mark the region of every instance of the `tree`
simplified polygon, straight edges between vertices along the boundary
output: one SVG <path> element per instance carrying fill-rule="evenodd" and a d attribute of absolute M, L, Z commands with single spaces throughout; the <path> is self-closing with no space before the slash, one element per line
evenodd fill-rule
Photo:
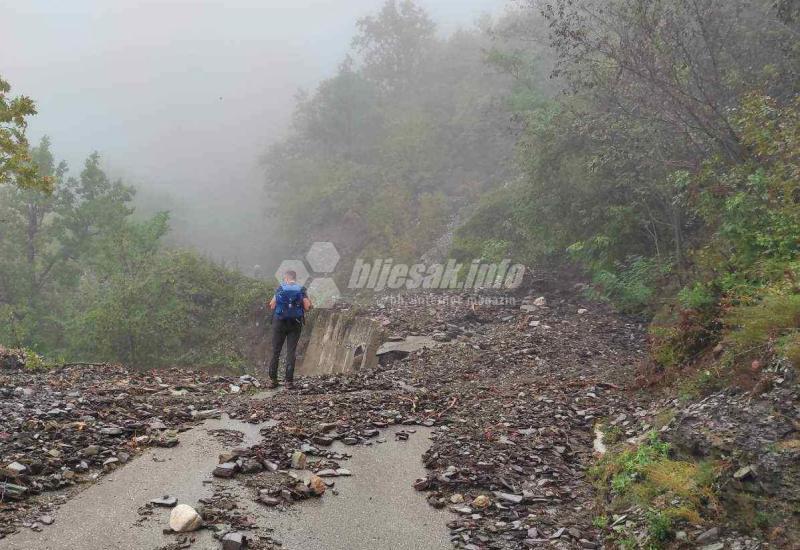
<path fill-rule="evenodd" d="M 424 10 L 409 0 L 387 0 L 378 14 L 364 17 L 357 22 L 358 33 L 353 40 L 353 47 L 362 56 L 364 75 L 375 82 L 385 91 L 399 96 L 410 91 L 411 86 L 419 80 L 425 65 L 425 60 L 434 42 L 435 25 Z"/>
<path fill-rule="evenodd" d="M 691 159 L 681 155 L 669 161 L 687 163 L 719 151 L 733 162 L 742 161 L 747 154 L 732 119 L 732 110 L 743 93 L 762 85 L 767 93 L 788 97 L 797 92 L 798 52 L 787 52 L 780 46 L 787 41 L 796 41 L 796 34 L 779 22 L 773 2 L 741 0 L 557 0 L 543 4 L 543 11 L 551 31 L 551 42 L 559 57 L 556 73 L 567 81 L 575 92 L 585 92 L 606 109 L 662 127 L 687 145 L 675 152 L 689 152 Z"/>
<path fill-rule="evenodd" d="M 0 185 L 12 183 L 22 188 L 35 188 L 48 192 L 52 187 L 52 182 L 46 177 L 38 177 L 36 172 L 35 165 L 31 160 L 28 143 L 25 134 L 27 123 L 27 118 L 36 114 L 35 104 L 31 99 L 25 96 L 9 97 L 11 88 L 8 82 L 0 78 Z"/>

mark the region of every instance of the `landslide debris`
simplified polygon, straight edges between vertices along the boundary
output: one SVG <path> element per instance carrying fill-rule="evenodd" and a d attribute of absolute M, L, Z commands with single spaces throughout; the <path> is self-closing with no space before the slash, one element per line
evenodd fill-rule
<path fill-rule="evenodd" d="M 379 445 L 383 428 L 392 425 L 435 427 L 432 446 L 422 459 L 429 473 L 424 479 L 408 481 L 426 494 L 431 507 L 450 509 L 454 514 L 449 525 L 452 543 L 460 549 L 533 547 L 600 548 L 599 530 L 593 525 L 594 492 L 585 472 L 593 464 L 592 447 L 595 423 L 604 418 L 626 416 L 624 429 L 631 437 L 642 430 L 644 410 L 624 389 L 642 355 L 643 327 L 637 320 L 621 317 L 600 305 L 587 303 L 571 295 L 529 296 L 523 304 L 475 306 L 472 300 L 462 299 L 420 307 L 417 303 L 374 308 L 364 313 L 381 322 L 396 340 L 411 335 L 433 336 L 438 345 L 411 352 L 372 371 L 302 380 L 299 391 L 281 392 L 266 400 L 242 400 L 232 405 L 235 416 L 255 422 L 275 420 L 278 424 L 263 431 L 264 441 L 248 449 L 247 458 L 259 462 L 265 470 L 302 467 L 298 452 L 308 457 L 305 466 L 321 477 L 339 471 L 345 458 L 326 449 L 335 440 L 347 445 Z M 279 473 L 246 480 L 254 499 L 268 506 L 284 506 L 304 496 L 295 477 Z"/>
<path fill-rule="evenodd" d="M 124 464 L 145 448 L 153 446 L 170 447 L 178 444 L 177 434 L 207 418 L 221 415 L 220 407 L 231 393 L 230 385 L 252 385 L 255 379 L 222 377 L 178 369 L 140 372 L 113 365 L 83 365 L 46 369 L 30 369 L 15 359 L 20 355 L 4 351 L 0 371 L 0 535 L 11 533 L 24 523 L 31 525 L 31 519 L 36 517 L 39 504 L 33 497 L 44 492 L 70 489 L 80 484 L 90 482 Z"/>

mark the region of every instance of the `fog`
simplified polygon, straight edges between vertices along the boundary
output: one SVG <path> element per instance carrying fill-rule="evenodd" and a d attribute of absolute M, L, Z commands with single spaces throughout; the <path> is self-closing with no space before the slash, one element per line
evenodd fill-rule
<path fill-rule="evenodd" d="M 99 150 L 108 172 L 140 188 L 138 201 L 143 211 L 167 207 L 173 211 L 174 241 L 194 246 L 212 256 L 246 266 L 264 261 L 271 245 L 261 195 L 262 173 L 257 160 L 269 144 L 283 135 L 292 112 L 293 99 L 298 89 L 313 89 L 316 82 L 332 74 L 349 49 L 357 19 L 379 9 L 383 0 L 207 1 L 203 2 L 69 1 L 0 1 L 0 73 L 13 84 L 14 91 L 34 98 L 40 113 L 30 121 L 29 136 L 32 143 L 49 134 L 56 156 L 67 161 L 73 174 L 77 174 L 88 152 Z M 470 26 L 483 13 L 498 13 L 506 0 L 426 0 L 419 2 L 437 22 L 440 33 L 449 33 L 461 26 Z"/>

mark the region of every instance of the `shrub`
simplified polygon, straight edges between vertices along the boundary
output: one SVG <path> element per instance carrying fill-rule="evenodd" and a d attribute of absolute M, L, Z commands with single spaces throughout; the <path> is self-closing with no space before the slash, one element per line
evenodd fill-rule
<path fill-rule="evenodd" d="M 795 343 L 800 327 L 800 295 L 796 294 L 774 293 L 770 292 L 759 301 L 754 303 L 746 303 L 732 308 L 725 318 L 725 322 L 730 331 L 726 338 L 727 342 L 731 345 L 737 358 L 747 358 L 765 350 L 771 341 L 782 339 L 788 346 L 788 351 L 792 354 L 796 353 Z"/>
<path fill-rule="evenodd" d="M 614 269 L 599 268 L 593 271 L 594 297 L 608 300 L 625 312 L 641 312 L 651 304 L 659 279 L 669 272 L 670 266 L 662 263 L 653 258 L 637 257 L 630 257 L 626 263 L 618 263 Z M 572 247 L 573 253 L 578 249 Z"/>
<path fill-rule="evenodd" d="M 628 446 L 608 452 L 590 472 L 602 494 L 608 498 L 612 509 L 621 509 L 636 505 L 649 511 L 647 515 L 649 542 L 654 547 L 659 547 L 673 537 L 674 527 L 678 522 L 701 523 L 703 517 L 715 512 L 717 501 L 714 488 L 717 472 L 711 463 L 697 463 L 670 458 L 670 443 L 661 441 L 657 433 L 652 432 L 646 441 L 635 447 Z"/>

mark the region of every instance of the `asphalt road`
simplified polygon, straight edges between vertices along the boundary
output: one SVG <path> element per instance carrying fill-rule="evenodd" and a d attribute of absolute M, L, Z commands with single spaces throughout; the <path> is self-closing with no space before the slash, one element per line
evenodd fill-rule
<path fill-rule="evenodd" d="M 429 429 L 421 428 L 406 441 L 395 441 L 393 428 L 382 432 L 388 442 L 367 447 L 338 447 L 354 456 L 342 464 L 353 472 L 353 477 L 336 478 L 337 496 L 330 491 L 322 498 L 304 501 L 283 512 L 256 504 L 248 493 L 233 481 L 230 489 L 240 492 L 240 503 L 256 516 L 262 526 L 274 529 L 274 537 L 282 541 L 286 550 L 447 550 L 450 546 L 446 524 L 450 513 L 433 510 L 412 486 L 414 479 L 425 475 L 420 456 L 430 446 Z M 223 419 L 210 421 L 180 435 L 180 445 L 169 449 L 152 449 L 87 488 L 52 513 L 55 523 L 38 532 L 25 529 L 0 541 L 1 550 L 153 550 L 176 540 L 161 532 L 168 524 L 169 510 L 156 508 L 154 514 L 141 525 L 134 523 L 140 519 L 137 510 L 151 499 L 167 494 L 178 497 L 179 502 L 195 506 L 200 498 L 211 495 L 211 485 L 206 483 L 224 446 L 206 430 L 222 428 L 245 432 L 245 445 L 253 444 L 258 438 L 259 426 Z M 197 538 L 191 550 L 219 550 L 220 545 L 207 530 L 193 533 Z"/>
<path fill-rule="evenodd" d="M 446 525 L 451 516 L 449 512 L 435 510 L 428 505 L 423 494 L 415 491 L 412 485 L 414 480 L 425 475 L 420 456 L 430 447 L 430 429 L 418 428 L 408 441 L 396 441 L 394 436 L 395 428 L 382 431 L 381 436 L 386 438 L 388 442 L 367 447 L 348 447 L 336 445 L 332 448 L 353 454 L 351 459 L 341 464 L 354 474 L 350 477 L 335 478 L 338 495 L 326 493 L 323 498 L 304 501 L 284 512 L 260 507 L 258 513 L 274 531 L 274 537 L 282 542 L 286 550 L 445 550 L 451 548 Z"/>

